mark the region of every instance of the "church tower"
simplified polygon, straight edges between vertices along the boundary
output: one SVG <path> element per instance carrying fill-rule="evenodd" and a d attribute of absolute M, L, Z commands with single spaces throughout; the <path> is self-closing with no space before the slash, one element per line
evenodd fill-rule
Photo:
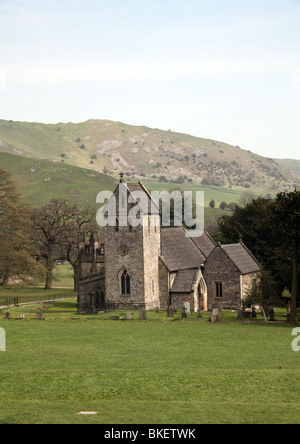
<path fill-rule="evenodd" d="M 115 207 L 115 213 L 112 218 L 108 211 L 104 213 L 107 223 L 104 228 L 105 248 L 105 274 L 106 300 L 108 304 L 113 303 L 116 308 L 123 309 L 136 309 L 145 308 L 149 310 L 160 306 L 159 287 L 159 257 L 161 253 L 161 230 L 160 211 L 141 182 L 137 184 L 125 184 L 121 174 L 121 180 L 114 193 L 114 198 L 110 200 L 106 208 Z M 116 223 L 111 223 L 114 218 Z"/>

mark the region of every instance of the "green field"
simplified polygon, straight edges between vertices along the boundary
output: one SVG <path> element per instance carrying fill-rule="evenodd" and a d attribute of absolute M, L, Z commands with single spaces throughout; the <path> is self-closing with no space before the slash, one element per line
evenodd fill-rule
<path fill-rule="evenodd" d="M 13 172 L 13 179 L 16 183 L 22 198 L 33 206 L 40 206 L 48 203 L 52 199 L 64 199 L 72 203 L 77 203 L 79 207 L 95 206 L 98 193 L 103 190 L 113 190 L 115 180 L 109 176 L 90 170 L 48 160 L 40 160 L 22 157 L 0 152 L 0 165 Z"/>
<path fill-rule="evenodd" d="M 180 315 L 167 319 L 165 313 L 149 313 L 148 321 L 139 321 L 137 312 L 133 312 L 133 321 L 126 321 L 123 312 L 117 312 L 121 317 L 116 322 L 109 319 L 111 314 L 83 316 L 77 315 L 74 299 L 51 304 L 11 308 L 11 317 L 17 319 L 21 313 L 26 315 L 26 320 L 4 320 L 4 312 L 0 317 L 0 326 L 6 330 L 7 352 L 0 352 L 0 423 L 61 423 L 154 424 L 251 423 L 300 423 L 300 402 L 299 354 L 292 351 L 292 327 L 284 323 L 265 325 L 261 319 L 252 323 L 234 322 L 236 313 L 223 312 L 220 324 L 209 324 L 207 315 L 200 319 L 194 314 L 186 320 L 181 320 Z M 97 411 L 98 415 L 87 417 L 77 416 L 79 411 Z M 36 312 L 42 309 L 44 313 L 44 321 L 36 320 Z M 276 314 L 277 319 L 283 320 L 281 311 Z"/>

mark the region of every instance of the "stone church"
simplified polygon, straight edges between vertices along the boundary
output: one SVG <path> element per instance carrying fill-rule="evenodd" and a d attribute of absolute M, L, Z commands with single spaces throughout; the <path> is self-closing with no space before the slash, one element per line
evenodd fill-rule
<path fill-rule="evenodd" d="M 95 313 L 111 309 L 134 310 L 144 308 L 149 311 L 158 308 L 166 308 L 171 305 L 181 310 L 185 302 L 189 302 L 192 311 L 209 311 L 216 302 L 224 308 L 236 309 L 240 308 L 242 300 L 253 279 L 256 279 L 261 266 L 243 243 L 231 245 L 216 245 L 206 231 L 198 238 L 188 236 L 184 228 L 163 228 L 161 222 L 161 213 L 142 183 L 128 185 L 121 180 L 114 193 L 118 210 L 115 226 L 106 225 L 103 229 L 103 241 L 93 234 L 87 239 L 83 237 L 80 243 L 80 274 L 78 296 L 78 312 L 83 313 Z M 144 220 L 137 226 L 132 226 L 130 219 L 126 225 L 120 223 L 123 204 L 119 202 L 120 194 L 125 202 L 136 191 L 144 192 L 149 206 L 138 214 Z M 120 193 L 121 186 L 124 195 Z M 129 208 L 123 210 L 128 213 Z"/>

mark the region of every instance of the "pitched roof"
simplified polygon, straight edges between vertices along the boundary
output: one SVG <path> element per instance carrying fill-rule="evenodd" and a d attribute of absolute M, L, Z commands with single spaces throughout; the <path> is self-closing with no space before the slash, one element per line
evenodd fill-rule
<path fill-rule="evenodd" d="M 194 238 L 196 237 L 191 238 L 192 240 L 195 244 L 200 250 L 206 258 L 209 256 L 216 246 L 215 242 L 213 240 L 210 236 L 206 231 L 204 231 L 202 236 L 198 237 Z"/>
<path fill-rule="evenodd" d="M 192 290 L 192 289 L 198 269 L 189 269 L 187 270 L 179 270 L 176 275 L 173 285 L 171 289 L 171 292 L 184 293 L 193 291 Z"/>
<path fill-rule="evenodd" d="M 231 244 L 222 246 L 223 249 L 242 274 L 246 274 L 260 271 L 261 267 L 259 263 L 242 242 L 238 244 Z"/>
<path fill-rule="evenodd" d="M 165 263 L 169 270 L 170 271 L 185 270 L 193 268 L 200 268 L 205 261 L 205 257 L 190 238 L 186 234 L 183 228 L 164 228 L 161 230 L 162 248 L 162 256 Z"/>

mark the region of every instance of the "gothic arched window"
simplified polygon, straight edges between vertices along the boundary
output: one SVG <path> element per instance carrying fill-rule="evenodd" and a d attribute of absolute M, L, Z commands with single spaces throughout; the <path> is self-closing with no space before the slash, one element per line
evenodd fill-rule
<path fill-rule="evenodd" d="M 121 277 L 121 291 L 122 295 L 130 295 L 131 290 L 130 287 L 130 277 L 127 272 L 125 269 Z"/>

